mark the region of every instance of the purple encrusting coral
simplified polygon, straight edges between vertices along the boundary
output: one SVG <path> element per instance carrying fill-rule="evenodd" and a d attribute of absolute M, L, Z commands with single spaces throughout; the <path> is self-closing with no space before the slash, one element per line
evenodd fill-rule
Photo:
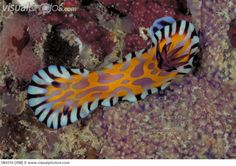
<path fill-rule="evenodd" d="M 233 143 L 229 141 L 235 137 L 229 134 L 235 126 L 235 118 L 236 94 L 230 93 L 236 90 L 235 86 L 231 86 L 222 82 L 212 75 L 213 79 L 208 80 L 205 76 L 201 75 L 195 78 L 185 78 L 184 83 L 180 83 L 170 86 L 175 91 L 168 91 L 162 96 L 150 96 L 146 101 L 142 101 L 137 105 L 133 106 L 127 103 L 121 104 L 120 106 L 108 109 L 104 112 L 97 112 L 97 116 L 93 116 L 92 129 L 96 134 L 103 138 L 104 144 L 100 152 L 99 156 L 109 158 L 229 158 L 235 155 L 233 151 Z M 224 148 L 227 144 L 230 148 Z M 230 105 L 223 103 L 232 103 Z"/>
<path fill-rule="evenodd" d="M 236 91 L 235 87 L 236 79 L 236 51 L 234 47 L 236 4 L 235 0 L 212 1 L 190 0 L 96 0 L 77 0 L 79 10 L 70 12 L 53 12 L 44 15 L 37 13 L 13 13 L 0 11 L 0 20 L 3 24 L 0 29 L 0 158 L 236 158 L 235 144 L 236 134 L 235 116 L 236 104 Z M 202 56 L 201 65 L 195 74 L 186 77 L 180 81 L 172 84 L 170 89 L 159 95 L 153 95 L 135 104 L 124 102 L 110 108 L 100 108 L 87 120 L 69 126 L 64 129 L 52 131 L 36 121 L 31 110 L 27 107 L 25 97 L 25 90 L 33 73 L 40 68 L 46 65 L 52 64 L 72 66 L 83 66 L 94 70 L 105 58 L 112 59 L 118 55 L 146 48 L 150 43 L 147 33 L 148 29 L 155 19 L 164 16 L 171 16 L 177 19 L 191 20 L 201 33 Z M 63 1 L 59 0 L 35 0 L 39 4 L 49 2 L 57 5 Z M 1 6 L 6 1 L 0 1 Z M 96 62 L 94 66 L 92 62 Z"/>

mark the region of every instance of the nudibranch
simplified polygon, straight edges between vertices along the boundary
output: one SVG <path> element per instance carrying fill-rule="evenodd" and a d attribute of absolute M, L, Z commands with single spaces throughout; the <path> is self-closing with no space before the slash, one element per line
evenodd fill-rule
<path fill-rule="evenodd" d="M 36 72 L 32 77 L 31 83 L 28 88 L 28 104 L 34 111 L 35 115 L 39 121 L 44 123 L 49 127 L 55 129 L 68 125 L 86 117 L 99 106 L 111 107 L 120 101 L 138 102 L 137 100 L 142 99 L 151 94 L 156 93 L 166 88 L 169 84 L 177 75 L 181 75 L 189 73 L 193 67 L 193 60 L 199 51 L 199 36 L 192 23 L 182 20 L 177 21 L 171 17 L 163 17 L 155 21 L 151 27 L 149 34 L 152 40 L 152 44 L 147 48 L 136 52 L 132 52 L 128 54 L 121 60 L 111 64 L 98 71 L 89 71 L 85 69 L 72 68 L 61 66 L 51 65 Z"/>

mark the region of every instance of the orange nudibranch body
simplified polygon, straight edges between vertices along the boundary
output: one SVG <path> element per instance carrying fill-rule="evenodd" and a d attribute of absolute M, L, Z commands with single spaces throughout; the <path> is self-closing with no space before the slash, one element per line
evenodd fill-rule
<path fill-rule="evenodd" d="M 78 69 L 61 66 L 52 65 L 40 70 L 33 75 L 31 83 L 28 89 L 28 99 L 29 105 L 34 111 L 37 118 L 42 122 L 46 123 L 48 127 L 56 129 L 67 125 L 87 116 L 99 106 L 112 106 L 118 102 L 124 100 L 134 102 L 140 99 L 144 99 L 147 95 L 155 93 L 166 88 L 169 83 L 179 74 L 188 74 L 193 66 L 193 59 L 198 51 L 199 38 L 192 24 L 183 20 L 177 21 L 169 17 L 165 17 L 159 20 L 155 21 L 150 30 L 150 34 L 153 42 L 151 46 L 147 49 L 130 53 L 121 60 L 107 66 L 102 70 L 90 72 L 85 69 Z"/>

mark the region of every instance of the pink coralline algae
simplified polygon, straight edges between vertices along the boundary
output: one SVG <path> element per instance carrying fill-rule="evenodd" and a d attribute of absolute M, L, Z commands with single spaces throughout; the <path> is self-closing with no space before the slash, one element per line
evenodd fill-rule
<path fill-rule="evenodd" d="M 139 27 L 149 28 L 155 19 L 160 17 L 167 16 L 171 16 L 177 19 L 181 19 L 190 20 L 190 17 L 185 13 L 181 13 L 178 7 L 178 1 L 173 1 L 173 3 L 167 2 L 166 1 L 160 2 L 152 0 L 141 0 L 135 1 L 127 0 L 121 1 L 113 0 L 100 0 L 99 2 L 107 8 L 107 13 L 105 13 L 104 18 L 116 19 L 113 17 L 107 17 L 110 15 L 115 15 L 122 18 L 124 17 L 129 18 L 134 27 L 132 31 L 125 36 L 125 47 L 122 52 L 125 54 L 129 52 L 127 51 L 132 51 L 144 48 L 149 44 L 149 40 L 144 40 L 140 36 L 139 31 Z M 107 54 L 108 55 L 114 50 L 115 42 L 110 34 L 113 32 L 104 28 L 104 26 L 99 23 L 98 15 L 97 14 L 99 9 L 95 6 L 98 4 L 91 5 L 85 8 L 82 1 L 78 6 L 78 10 L 73 12 L 73 17 L 69 17 L 66 13 L 67 12 L 57 13 L 54 12 L 49 14 L 44 17 L 44 21 L 53 25 L 58 25 L 58 29 L 70 29 L 74 30 L 77 34 L 81 41 L 91 46 L 93 53 L 100 58 L 104 58 Z"/>
<path fill-rule="evenodd" d="M 125 47 L 123 51 L 124 53 L 128 53 L 134 50 L 136 50 L 137 51 L 147 47 L 148 45 L 148 41 L 143 40 L 141 36 L 137 33 L 128 33 L 125 37 L 124 41 L 125 43 Z"/>
<path fill-rule="evenodd" d="M 37 29 L 33 26 L 37 25 L 37 19 L 33 19 L 33 20 L 26 17 L 24 16 L 16 15 L 4 22 L 4 27 L 0 37 L 0 41 L 1 45 L 0 50 L 1 54 L 0 59 L 1 66 L 2 65 L 7 61 L 11 70 L 14 74 L 16 76 L 19 78 L 28 80 L 31 78 L 32 74 L 40 68 L 40 64 L 39 58 L 36 57 L 33 52 L 32 41 L 32 40 L 37 39 L 43 34 L 41 34 L 42 30 L 42 27 L 38 26 Z M 33 24 L 31 23 L 34 22 Z"/>
<path fill-rule="evenodd" d="M 46 31 L 46 24 L 44 24 L 42 19 L 40 17 L 34 16 L 32 16 L 28 18 L 27 22 L 29 35 L 31 39 L 32 40 L 36 42 L 41 42 L 43 37 L 43 33 L 47 32 Z"/>
<path fill-rule="evenodd" d="M 117 9 L 118 10 L 123 13 L 128 13 L 131 5 L 132 5 L 132 0 L 122 0 L 124 1 L 116 0 L 99 0 L 100 2 L 107 6 L 115 5 L 115 6 Z"/>
<path fill-rule="evenodd" d="M 151 26 L 155 19 L 165 16 L 171 16 L 177 19 L 184 19 L 190 21 L 191 18 L 187 14 L 182 12 L 182 8 L 186 9 L 184 5 L 177 5 L 181 2 L 177 1 L 166 1 L 144 0 L 137 0 L 139 1 L 125 0 L 121 1 L 117 0 L 100 0 L 101 3 L 108 7 L 110 7 L 114 8 L 124 15 L 124 16 L 129 17 L 132 22 L 133 23 L 135 28 L 129 33 L 125 36 L 125 47 L 123 51 L 124 55 L 125 54 L 133 50 L 138 50 L 144 48 L 149 44 L 149 40 L 144 40 L 140 36 L 139 28 L 142 27 L 148 28 Z"/>
<path fill-rule="evenodd" d="M 148 27 L 152 24 L 154 20 L 160 17 L 167 16 L 171 16 L 177 19 L 179 19 L 183 18 L 189 20 L 191 19 L 189 18 L 191 17 L 184 15 L 188 13 L 180 13 L 184 10 L 181 9 L 184 8 L 184 5 L 178 5 L 179 3 L 184 4 L 178 1 L 165 1 L 145 0 L 140 0 L 136 1 L 128 0 L 121 1 L 117 0 L 100 0 L 100 2 L 107 6 L 111 6 L 111 5 L 119 11 L 128 16 L 132 18 L 133 21 L 137 27 L 140 26 Z M 184 2 L 186 3 L 187 2 L 183 1 Z"/>
<path fill-rule="evenodd" d="M 140 1 L 134 1 L 130 9 L 130 15 L 133 20 L 137 26 L 143 26 L 148 27 L 153 23 L 156 18 L 166 16 L 166 15 L 171 16 L 175 16 L 175 11 L 170 8 L 164 8 L 164 10 L 163 11 L 162 6 L 152 1 L 149 1 L 144 0 Z"/>
<path fill-rule="evenodd" d="M 112 51 L 115 44 L 110 37 L 109 33 L 110 32 L 98 24 L 97 18 L 94 16 L 93 12 L 90 12 L 83 9 L 81 9 L 73 13 L 76 17 L 67 17 L 66 15 L 57 13 L 53 13 L 49 15 L 44 17 L 44 21 L 53 25 L 58 26 L 59 29 L 70 29 L 74 30 L 77 34 L 81 41 L 91 46 L 93 53 L 99 57 L 103 57 L 110 54 Z"/>

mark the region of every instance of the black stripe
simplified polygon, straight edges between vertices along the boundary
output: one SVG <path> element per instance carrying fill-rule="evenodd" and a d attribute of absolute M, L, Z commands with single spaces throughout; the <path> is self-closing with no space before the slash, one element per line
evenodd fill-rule
<path fill-rule="evenodd" d="M 98 104 L 100 107 L 103 101 L 102 99 L 98 101 Z"/>
<path fill-rule="evenodd" d="M 171 68 L 166 69 L 167 72 L 170 72 L 177 69 L 174 67 L 173 67 Z"/>
<path fill-rule="evenodd" d="M 34 74 L 40 78 L 40 79 L 44 80 L 41 76 L 41 74 L 40 76 L 38 72 L 37 72 Z"/>
<path fill-rule="evenodd" d="M 31 81 L 30 85 L 37 87 L 44 88 L 45 90 L 48 85 L 43 85 L 39 84 L 32 80 Z"/>
<path fill-rule="evenodd" d="M 60 88 L 61 84 L 61 83 L 54 81 L 50 84 L 53 84 L 51 85 L 57 88 Z"/>
<path fill-rule="evenodd" d="M 64 116 L 65 115 L 69 112 L 70 106 L 64 106 L 62 111 L 63 111 Z"/>
<path fill-rule="evenodd" d="M 164 28 L 163 28 L 159 31 L 161 31 L 162 37 L 163 38 L 165 38 Z"/>
<path fill-rule="evenodd" d="M 82 74 L 85 72 L 83 68 L 81 68 L 80 71 Z"/>
<path fill-rule="evenodd" d="M 161 70 L 161 67 L 163 63 L 163 59 L 160 52 L 158 51 L 157 50 L 156 57 L 158 61 L 158 66 Z"/>
<path fill-rule="evenodd" d="M 134 52 L 131 53 L 131 58 L 132 58 L 136 57 L 136 53 Z"/>
<path fill-rule="evenodd" d="M 27 98 L 28 100 L 32 98 L 44 97 L 46 95 L 44 94 L 27 94 Z"/>
<path fill-rule="evenodd" d="M 172 30 L 172 26 L 170 24 L 169 28 L 169 32 L 168 36 L 171 37 Z"/>
<path fill-rule="evenodd" d="M 70 75 L 75 75 L 75 74 L 71 69 L 66 67 L 66 68 Z"/>
<path fill-rule="evenodd" d="M 62 127 L 61 124 L 61 120 L 62 112 L 60 111 L 58 115 L 58 124 L 57 128 L 61 128 Z"/>
<path fill-rule="evenodd" d="M 186 21 L 186 24 L 184 32 L 185 33 L 187 34 L 189 27 L 189 22 Z"/>
<path fill-rule="evenodd" d="M 72 68 L 68 70 L 71 75 L 77 75 L 78 73 L 72 71 L 72 69 L 76 69 L 77 68 Z"/>
<path fill-rule="evenodd" d="M 114 65 L 119 63 L 117 62 L 119 61 L 117 61 L 113 62 Z"/>
<path fill-rule="evenodd" d="M 180 28 L 181 24 L 181 21 L 177 21 L 176 24 L 176 33 L 179 33 Z"/>
<path fill-rule="evenodd" d="M 67 116 L 68 121 L 67 119 L 67 125 L 72 124 L 71 119 L 71 114 L 73 107 L 72 109 L 68 111 Z"/>
<path fill-rule="evenodd" d="M 45 110 L 44 108 L 38 115 L 35 115 L 35 116 L 38 120 L 41 115 Z"/>
<path fill-rule="evenodd" d="M 158 42 L 159 40 L 159 39 L 155 33 L 154 36 L 157 40 Z M 155 44 L 154 43 L 154 45 L 155 45 Z"/>
<path fill-rule="evenodd" d="M 68 72 L 69 72 L 68 69 L 69 68 L 64 66 L 64 69 Z"/>
<path fill-rule="evenodd" d="M 118 97 L 118 101 L 122 101 L 122 98 L 124 97 Z"/>
<path fill-rule="evenodd" d="M 200 36 L 198 35 L 197 35 L 196 30 L 195 32 L 195 28 L 194 31 L 192 33 L 190 38 L 192 39 L 194 36 Z"/>
<path fill-rule="evenodd" d="M 53 74 L 49 72 L 49 68 L 48 67 L 44 69 L 45 73 L 52 79 L 54 80 L 55 78 L 59 78 Z"/>
<path fill-rule="evenodd" d="M 141 53 L 143 54 L 147 53 L 149 48 L 147 48 Z"/>
<path fill-rule="evenodd" d="M 163 20 L 158 24 L 160 24 L 164 27 L 168 25 L 169 25 L 173 24 L 164 20 Z"/>
<path fill-rule="evenodd" d="M 60 74 L 64 74 L 63 73 L 61 69 L 61 66 L 57 66 L 58 71 Z"/>
<path fill-rule="evenodd" d="M 51 122 L 50 126 L 47 127 L 53 128 L 53 120 L 52 123 Z"/>
<path fill-rule="evenodd" d="M 39 107 L 45 104 L 47 104 L 47 100 L 44 101 L 35 106 L 31 107 L 34 111 Z"/>
<path fill-rule="evenodd" d="M 199 47 L 199 43 L 194 44 L 191 48 L 191 49 L 195 49 L 193 48 Z"/>
<path fill-rule="evenodd" d="M 49 117 L 53 112 L 55 110 L 51 109 L 50 109 L 47 115 L 43 121 L 41 121 L 47 125 L 47 122 Z M 52 120 L 52 122 L 53 122 L 53 121 Z M 51 122 L 51 124 L 52 124 L 52 123 Z"/>
<path fill-rule="evenodd" d="M 147 90 L 147 91 L 149 95 L 152 94 L 151 89 Z"/>
<path fill-rule="evenodd" d="M 190 58 L 188 59 L 190 59 L 196 55 L 196 52 L 195 52 L 191 54 L 190 53 Z"/>
<path fill-rule="evenodd" d="M 91 106 L 92 102 L 89 102 L 88 105 L 88 109 L 90 113 L 91 111 Z"/>
<path fill-rule="evenodd" d="M 183 67 L 185 68 L 183 69 L 192 68 L 192 66 L 191 65 L 187 65 Z"/>
<path fill-rule="evenodd" d="M 141 94 L 136 94 L 138 95 L 135 95 L 137 100 L 141 100 L 142 98 L 141 99 Z"/>
<path fill-rule="evenodd" d="M 153 31 L 153 35 L 154 34 L 159 30 L 155 25 L 152 30 Z"/>
<path fill-rule="evenodd" d="M 178 72 L 179 75 L 186 75 L 188 73 Z"/>
<path fill-rule="evenodd" d="M 110 101 L 109 101 L 111 106 L 115 105 L 114 104 L 114 100 L 113 102 L 114 98 L 113 96 L 111 99 L 110 97 Z"/>
<path fill-rule="evenodd" d="M 80 113 L 81 107 L 77 107 L 77 119 L 82 119 L 80 117 Z"/>

